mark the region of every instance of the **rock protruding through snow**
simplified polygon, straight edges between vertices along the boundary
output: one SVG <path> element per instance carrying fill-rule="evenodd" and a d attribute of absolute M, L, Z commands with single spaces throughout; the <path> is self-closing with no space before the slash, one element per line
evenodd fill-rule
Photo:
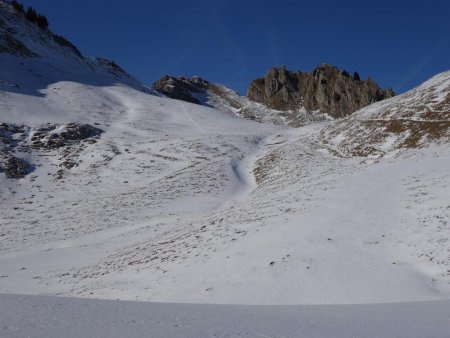
<path fill-rule="evenodd" d="M 104 131 L 100 129 L 87 124 L 70 123 L 61 125 L 48 123 L 42 126 L 34 127 L 12 124 L 0 123 L 0 173 L 4 172 L 7 178 L 22 178 L 34 170 L 35 166 L 23 157 L 25 153 L 28 157 L 45 152 L 56 151 L 61 148 L 64 150 L 57 153 L 62 156 L 60 164 L 64 169 L 69 169 L 77 165 L 75 158 L 82 147 L 81 142 L 93 145 Z M 64 170 L 60 169 L 58 176 L 61 176 Z"/>

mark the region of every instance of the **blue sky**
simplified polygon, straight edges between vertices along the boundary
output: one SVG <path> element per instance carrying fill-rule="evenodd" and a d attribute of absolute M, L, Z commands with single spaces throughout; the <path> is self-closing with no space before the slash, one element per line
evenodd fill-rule
<path fill-rule="evenodd" d="M 224 0 L 119 1 L 115 0 L 23 0 L 25 6 L 31 5 L 49 19 L 51 29 L 56 33 L 64 36 L 77 45 L 84 55 L 101 56 L 115 61 L 126 70 L 144 82 L 151 83 L 164 74 L 189 76 L 198 75 L 210 81 L 221 83 L 243 94 L 252 79 L 262 76 L 270 67 L 284 65 L 291 70 L 311 70 L 320 63 L 330 63 L 350 72 L 358 71 L 362 78 L 370 76 L 383 87 L 392 86 L 396 92 L 402 92 L 415 86 L 437 73 L 450 69 L 450 1 L 386 0 L 373 1 L 275 0 L 246 1 Z"/>

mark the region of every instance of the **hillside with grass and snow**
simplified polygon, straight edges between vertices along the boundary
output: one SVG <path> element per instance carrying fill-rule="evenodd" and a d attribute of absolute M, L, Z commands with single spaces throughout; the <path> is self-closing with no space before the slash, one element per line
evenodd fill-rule
<path fill-rule="evenodd" d="M 276 305 L 323 304 L 358 304 L 442 300 L 450 298 L 449 192 L 450 178 L 449 116 L 450 72 L 445 72 L 409 92 L 365 107 L 344 119 L 314 121 L 306 118 L 298 129 L 286 125 L 283 113 L 253 102 L 220 85 L 210 86 L 201 104 L 172 99 L 139 82 L 111 61 L 86 57 L 64 39 L 30 21 L 6 2 L 0 4 L 0 293 L 185 303 Z M 448 311 L 447 303 L 435 302 L 430 313 Z M 15 296 L 2 296 L 9 305 Z M 21 303 L 35 300 L 17 297 Z M 399 306 L 408 313 L 408 303 Z M 335 311 L 330 306 L 322 311 Z"/>

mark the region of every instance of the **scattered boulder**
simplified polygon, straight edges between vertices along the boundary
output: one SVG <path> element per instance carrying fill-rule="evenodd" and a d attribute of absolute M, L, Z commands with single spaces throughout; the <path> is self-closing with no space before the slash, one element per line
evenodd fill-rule
<path fill-rule="evenodd" d="M 22 178 L 33 170 L 33 167 L 26 161 L 20 158 L 10 155 L 3 159 L 0 163 L 0 171 L 5 173 L 6 177 L 11 178 L 16 178 L 14 179 Z"/>

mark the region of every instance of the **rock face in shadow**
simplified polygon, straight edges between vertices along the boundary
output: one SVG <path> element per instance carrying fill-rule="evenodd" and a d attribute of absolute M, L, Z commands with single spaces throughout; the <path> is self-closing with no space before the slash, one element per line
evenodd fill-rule
<path fill-rule="evenodd" d="M 335 66 L 324 64 L 319 66 L 311 72 L 294 72 L 286 70 L 284 66 L 280 68 L 271 68 L 266 75 L 251 82 L 247 91 L 248 98 L 254 101 L 262 103 L 273 109 L 288 111 L 305 110 L 310 112 L 319 111 L 336 118 L 346 116 L 372 103 L 394 96 L 394 92 L 390 87 L 383 91 L 371 78 L 362 81 L 357 73 L 352 76 L 345 71 L 341 71 Z"/>
<path fill-rule="evenodd" d="M 203 104 L 195 95 L 198 94 L 205 93 L 209 86 L 209 82 L 198 77 L 194 77 L 190 79 L 183 77 L 174 77 L 165 75 L 157 81 L 152 85 L 152 89 L 170 98 L 175 99 L 181 100 L 197 104 Z"/>
<path fill-rule="evenodd" d="M 70 53 L 76 55 L 80 60 L 84 58 L 79 50 L 69 41 L 62 36 L 52 33 L 46 26 L 45 28 L 41 27 L 36 23 L 26 19 L 25 12 L 16 9 L 8 2 L 0 2 L 0 53 L 6 53 L 18 56 L 27 57 L 38 57 L 39 55 L 30 50 L 21 40 L 17 38 L 18 33 L 23 39 L 24 31 L 20 31 L 19 28 L 27 27 L 27 31 L 32 31 L 35 38 L 38 37 L 41 41 L 45 41 L 48 43 L 56 43 Z"/>
<path fill-rule="evenodd" d="M 110 86 L 120 84 L 124 84 L 142 92 L 154 94 L 148 87 L 127 73 L 114 62 L 101 58 L 84 57 L 75 45 L 62 36 L 55 34 L 47 27 L 43 27 L 34 21 L 28 19 L 25 11 L 16 8 L 10 1 L 0 0 L 0 56 L 2 60 L 0 68 L 0 91 L 4 91 L 41 97 L 45 96 L 41 90 L 46 88 L 58 82 L 68 81 L 97 86 Z"/>

